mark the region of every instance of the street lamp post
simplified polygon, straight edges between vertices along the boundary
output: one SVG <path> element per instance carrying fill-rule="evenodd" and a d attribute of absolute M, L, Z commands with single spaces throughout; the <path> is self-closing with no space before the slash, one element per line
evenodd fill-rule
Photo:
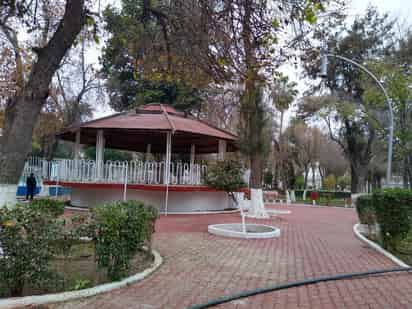
<path fill-rule="evenodd" d="M 321 57 L 321 70 L 320 77 L 326 77 L 327 75 L 328 57 L 336 58 L 350 63 L 359 68 L 368 74 L 378 85 L 384 94 L 389 111 L 389 122 L 390 122 L 389 126 L 388 147 L 388 158 L 386 178 L 386 185 L 389 186 L 392 176 L 392 167 L 393 145 L 394 123 L 394 119 L 392 102 L 386 90 L 383 85 L 375 75 L 364 66 L 346 57 L 335 54 L 330 53 L 322 52 Z"/>

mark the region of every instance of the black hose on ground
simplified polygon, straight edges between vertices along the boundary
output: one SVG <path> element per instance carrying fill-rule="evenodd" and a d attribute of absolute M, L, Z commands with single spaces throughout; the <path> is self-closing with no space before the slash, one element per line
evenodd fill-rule
<path fill-rule="evenodd" d="M 236 300 L 261 294 L 280 290 L 308 285 L 315 284 L 322 282 L 335 281 L 339 280 L 350 279 L 373 275 L 396 272 L 407 272 L 412 271 L 412 267 L 405 268 L 395 268 L 389 269 L 375 270 L 364 272 L 359 272 L 343 274 L 332 276 L 327 276 L 321 277 L 302 280 L 284 284 L 270 286 L 265 288 L 261 288 L 242 292 L 233 295 L 221 297 L 203 304 L 194 305 L 186 309 L 205 309 Z"/>

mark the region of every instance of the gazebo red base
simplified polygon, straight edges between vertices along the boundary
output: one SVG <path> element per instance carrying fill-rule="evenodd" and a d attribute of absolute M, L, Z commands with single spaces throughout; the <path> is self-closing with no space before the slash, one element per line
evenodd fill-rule
<path fill-rule="evenodd" d="M 169 194 L 167 211 L 172 213 L 187 212 L 220 211 L 235 207 L 226 192 L 214 189 L 207 186 L 191 185 L 168 185 Z M 87 207 L 93 207 L 101 203 L 125 199 L 124 198 L 125 185 L 120 183 L 102 183 L 96 182 L 92 183 L 44 181 L 44 185 L 59 185 L 72 188 L 71 201 L 72 206 Z M 161 212 L 165 211 L 166 185 L 132 184 L 128 184 L 126 192 L 126 200 L 141 200 L 147 204 L 157 207 Z"/>
<path fill-rule="evenodd" d="M 92 183 L 86 183 L 74 182 L 60 181 L 58 182 L 54 181 L 46 180 L 42 182 L 46 185 L 58 185 L 66 187 L 76 188 L 93 189 L 99 188 L 100 189 L 124 189 L 124 184 L 118 183 L 103 183 L 98 182 Z M 207 186 L 191 185 L 168 185 L 169 192 L 173 191 L 178 192 L 223 192 L 221 191 Z M 127 190 L 136 190 L 159 191 L 166 191 L 166 185 L 162 184 L 155 185 L 151 184 L 127 184 Z"/>

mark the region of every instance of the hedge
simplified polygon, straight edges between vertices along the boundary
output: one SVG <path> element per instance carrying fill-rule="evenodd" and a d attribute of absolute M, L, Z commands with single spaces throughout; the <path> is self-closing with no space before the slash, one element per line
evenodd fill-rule
<path fill-rule="evenodd" d="M 103 204 L 93 208 L 94 221 L 96 234 L 95 237 L 95 248 L 97 261 L 99 268 L 105 268 L 110 279 L 114 281 L 119 280 L 127 275 L 130 269 L 132 259 L 136 254 L 140 250 L 146 245 L 150 248 L 151 237 L 154 230 L 154 224 L 158 214 L 157 209 L 153 207 L 144 205 L 141 201 L 122 201 Z"/>
<path fill-rule="evenodd" d="M 343 191 L 335 191 L 315 190 L 306 190 L 306 197 L 309 198 L 312 192 L 318 192 L 320 198 L 325 198 L 338 199 L 344 199 L 351 198 L 351 192 Z M 296 197 L 303 198 L 303 194 L 304 190 L 295 190 L 295 193 Z"/>
<path fill-rule="evenodd" d="M 396 249 L 397 245 L 407 236 L 411 228 L 412 210 L 412 190 L 400 189 L 387 189 L 387 190 L 375 192 L 372 196 L 372 201 L 376 214 L 378 224 L 379 223 L 381 230 L 383 246 L 389 249 Z"/>
<path fill-rule="evenodd" d="M 362 224 L 373 225 L 376 223 L 376 214 L 373 202 L 373 199 L 371 195 L 366 195 L 362 196 L 359 196 L 356 201 L 356 208 L 360 223 Z"/>
<path fill-rule="evenodd" d="M 71 221 L 60 217 L 64 210 L 64 202 L 48 199 L 39 199 L 27 204 L 17 205 L 13 208 L 4 207 L 0 209 L 0 242 L 1 246 L 0 259 L 0 297 L 23 296 L 24 287 L 46 289 L 54 292 L 64 287 L 64 280 L 51 264 L 52 260 L 61 255 L 67 257 L 70 247 L 83 236 L 92 237 L 95 243 L 95 254 L 98 266 L 107 270 L 108 277 L 112 280 L 119 280 L 129 273 L 132 259 L 138 251 L 150 247 L 155 221 L 158 215 L 157 209 L 146 205 L 138 201 L 114 202 L 97 206 L 93 210 L 93 217 L 77 217 L 73 216 Z M 86 282 L 80 282 L 77 287 L 85 286 Z"/>
<path fill-rule="evenodd" d="M 28 204 L 31 209 L 39 211 L 43 213 L 51 215 L 55 217 L 57 217 L 63 214 L 65 205 L 64 201 L 46 198 L 41 198 L 43 199 L 36 199 L 32 201 Z"/>
<path fill-rule="evenodd" d="M 57 212 L 50 211 L 49 207 L 52 203 L 41 200 L 33 204 L 29 204 L 17 205 L 13 208 L 4 207 L 0 209 L 0 242 L 2 250 L 0 257 L 0 297 L 9 297 L 22 296 L 24 286 L 28 286 L 32 288 L 48 288 L 52 289 L 58 286 L 61 282 L 60 278 L 51 266 L 50 262 L 54 255 L 58 251 L 57 242 L 61 238 L 63 231 L 63 225 L 57 218 Z"/>

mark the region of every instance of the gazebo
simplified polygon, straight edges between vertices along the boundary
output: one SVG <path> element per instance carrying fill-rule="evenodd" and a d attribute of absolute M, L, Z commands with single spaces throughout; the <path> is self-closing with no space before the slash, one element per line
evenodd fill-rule
<path fill-rule="evenodd" d="M 178 111 L 169 105 L 149 104 L 135 110 L 116 114 L 67 128 L 58 134 L 59 139 L 75 143 L 74 159 L 60 159 L 43 163 L 42 172 L 45 185 L 60 185 L 72 188 L 71 199 L 72 206 L 92 207 L 99 203 L 107 201 L 137 199 L 157 207 L 162 212 L 179 212 L 218 211 L 233 207 L 226 193 L 204 185 L 202 180 L 207 170 L 207 165 L 196 161 L 197 154 L 216 154 L 216 160 L 223 160 L 226 152 L 233 152 L 237 150 L 237 137 L 231 133 L 211 125 L 188 114 Z M 141 158 L 129 162 L 111 161 L 104 162 L 104 147 L 146 154 Z M 96 160 L 83 160 L 80 155 L 81 145 L 96 146 Z M 172 155 L 180 156 L 179 160 L 172 160 Z M 154 161 L 151 157 L 158 158 Z"/>

